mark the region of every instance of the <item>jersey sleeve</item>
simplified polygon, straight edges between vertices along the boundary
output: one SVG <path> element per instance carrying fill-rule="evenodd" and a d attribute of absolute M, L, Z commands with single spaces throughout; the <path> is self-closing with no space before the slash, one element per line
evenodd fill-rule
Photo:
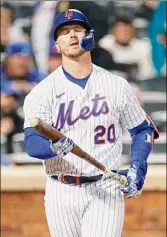
<path fill-rule="evenodd" d="M 124 81 L 124 89 L 122 99 L 121 113 L 120 114 L 121 122 L 124 128 L 128 130 L 132 129 L 132 128 L 136 127 L 142 123 L 147 117 L 146 113 L 145 112 L 140 105 L 139 102 L 134 94 L 130 85 L 125 79 Z"/>
<path fill-rule="evenodd" d="M 45 94 L 46 88 L 36 88 L 36 87 L 26 96 L 23 107 L 24 115 L 24 129 L 28 127 L 31 127 L 30 122 L 31 119 L 35 117 L 37 117 L 49 124 L 52 125 L 52 119 L 51 106 L 49 102 L 48 96 L 49 95 Z"/>

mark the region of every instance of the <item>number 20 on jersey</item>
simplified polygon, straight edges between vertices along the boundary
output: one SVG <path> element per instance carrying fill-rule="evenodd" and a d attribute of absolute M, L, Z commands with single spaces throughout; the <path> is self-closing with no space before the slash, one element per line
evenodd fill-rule
<path fill-rule="evenodd" d="M 95 134 L 94 139 L 94 143 L 97 144 L 104 144 L 108 141 L 110 143 L 114 143 L 116 139 L 115 132 L 115 128 L 114 124 L 111 124 L 110 126 L 106 128 L 105 126 L 101 125 L 96 126 L 96 128 L 94 130 Z"/>

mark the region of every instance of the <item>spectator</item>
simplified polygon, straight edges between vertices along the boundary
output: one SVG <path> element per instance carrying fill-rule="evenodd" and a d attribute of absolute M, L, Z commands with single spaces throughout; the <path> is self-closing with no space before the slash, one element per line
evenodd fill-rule
<path fill-rule="evenodd" d="M 153 67 L 155 71 L 155 77 L 160 77 L 166 75 L 166 26 L 167 22 L 166 17 L 166 9 L 167 5 L 166 1 L 160 1 L 156 0 L 152 1 L 144 1 L 140 7 L 136 9 L 136 13 L 134 14 L 138 17 L 141 17 L 145 19 L 147 19 L 148 23 L 147 36 L 148 34 L 150 40 L 152 51 L 151 49 L 152 55 L 152 57 Z"/>
<path fill-rule="evenodd" d="M 40 70 L 44 71 L 46 73 L 48 72 L 47 63 L 48 65 L 49 51 L 49 43 L 50 33 L 52 29 L 53 25 L 54 19 L 56 12 L 57 5 L 59 1 L 37 1 L 34 6 L 34 10 L 32 18 L 31 35 L 32 49 L 33 47 L 34 56 L 36 67 Z M 41 25 L 45 25 L 42 30 L 41 29 Z M 40 40 L 40 45 L 39 43 Z"/>
<path fill-rule="evenodd" d="M 27 41 L 27 39 L 26 37 L 21 30 L 14 26 L 15 16 L 15 9 L 13 5 L 12 4 L 5 1 L 6 2 L 2 1 L 4 2 L 1 2 L 1 32 L 0 36 L 1 48 L 1 60 L 2 62 L 5 56 L 4 54 L 5 50 L 5 47 L 9 44 L 13 42 L 23 41 Z"/>
<path fill-rule="evenodd" d="M 159 1 L 158 0 L 150 1 L 146 0 L 148 1 L 145 1 L 142 3 L 141 4 L 138 8 L 136 8 L 135 12 L 135 16 L 138 17 L 146 19 L 149 21 L 151 20 L 155 7 L 156 8 Z"/>
<path fill-rule="evenodd" d="M 153 12 L 152 17 L 150 21 L 148 32 L 149 32 L 149 36 L 152 47 L 152 59 L 153 63 L 157 76 L 166 75 L 166 35 L 167 31 L 166 30 L 167 24 L 166 13 L 166 9 L 167 5 L 166 1 L 162 2 L 159 2 L 157 6 L 155 8 Z"/>
<path fill-rule="evenodd" d="M 1 40 L 0 39 L 1 45 L 1 52 L 4 52 L 4 50 L 6 46 L 9 42 L 9 30 L 12 25 L 12 24 L 14 20 L 14 9 L 12 5 L 6 2 L 1 2 L 1 36 L 0 34 Z"/>
<path fill-rule="evenodd" d="M 30 45 L 28 43 L 22 42 L 23 43 L 18 43 L 10 44 L 6 47 L 6 51 L 7 55 L 6 59 L 4 63 L 1 67 L 1 92 L 8 95 L 12 94 L 19 95 L 24 97 L 39 81 L 43 79 L 46 75 L 40 72 L 34 68 L 32 64 L 31 51 Z"/>
<path fill-rule="evenodd" d="M 62 58 L 60 53 L 58 53 L 54 43 L 53 44 L 51 43 L 49 52 L 48 67 L 48 72 L 49 74 L 55 70 L 56 70 L 56 68 L 62 64 Z"/>
<path fill-rule="evenodd" d="M 113 21 L 109 28 L 109 32 L 108 35 L 104 36 L 99 42 L 100 47 L 104 48 L 105 49 L 112 54 L 114 61 L 118 63 L 126 63 L 135 69 L 135 71 L 137 67 L 137 72 L 136 79 L 143 80 L 143 79 L 152 78 L 153 76 L 153 69 L 151 61 L 151 48 L 149 42 L 149 41 L 134 38 L 134 34 L 133 19 L 127 15 L 122 16 L 124 15 L 119 16 L 119 14 Z"/>
<path fill-rule="evenodd" d="M 12 136 L 17 133 L 19 133 L 23 131 L 23 119 L 18 113 L 19 104 L 16 96 L 14 95 L 6 95 L 1 93 L 1 136 L 2 136 L 6 137 L 7 141 L 6 142 L 6 147 L 5 149 L 7 153 L 11 153 L 13 152 L 12 145 Z"/>
<path fill-rule="evenodd" d="M 16 100 L 15 96 L 11 95 L 9 95 L 1 94 L 1 134 L 5 136 L 11 133 L 15 130 L 18 130 L 15 132 L 20 132 L 22 129 L 20 124 L 16 122 L 15 124 L 14 121 L 14 117 L 15 117 L 18 106 L 17 100 Z"/>

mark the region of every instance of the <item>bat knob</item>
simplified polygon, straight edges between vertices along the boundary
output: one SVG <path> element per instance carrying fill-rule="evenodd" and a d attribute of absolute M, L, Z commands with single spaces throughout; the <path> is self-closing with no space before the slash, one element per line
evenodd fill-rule
<path fill-rule="evenodd" d="M 38 125 L 40 121 L 40 119 L 36 117 L 35 117 L 31 119 L 30 122 L 31 127 L 35 127 L 38 126 Z"/>

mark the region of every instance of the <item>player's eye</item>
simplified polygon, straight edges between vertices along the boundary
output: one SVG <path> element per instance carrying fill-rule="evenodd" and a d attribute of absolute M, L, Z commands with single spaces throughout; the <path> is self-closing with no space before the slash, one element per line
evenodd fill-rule
<path fill-rule="evenodd" d="M 70 30 L 68 29 L 62 29 L 60 33 L 61 35 L 65 35 L 69 33 Z"/>
<path fill-rule="evenodd" d="M 84 30 L 84 29 L 80 27 L 76 27 L 75 30 L 75 32 L 83 32 Z"/>
<path fill-rule="evenodd" d="M 72 29 L 70 29 L 66 28 L 62 29 L 61 28 L 60 35 L 65 35 L 69 34 L 71 30 L 75 32 L 82 32 L 86 31 L 84 28 L 80 27 L 76 27 Z"/>

